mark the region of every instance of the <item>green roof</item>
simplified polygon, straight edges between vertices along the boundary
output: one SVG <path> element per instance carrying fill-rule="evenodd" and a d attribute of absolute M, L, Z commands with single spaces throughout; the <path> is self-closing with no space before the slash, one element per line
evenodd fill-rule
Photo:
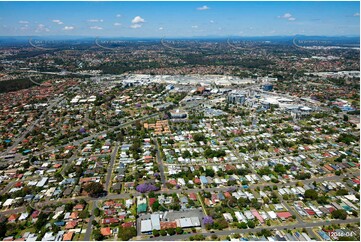
<path fill-rule="evenodd" d="M 142 213 L 147 211 L 147 205 L 143 203 L 141 205 L 140 203 L 137 207 L 137 213 Z"/>

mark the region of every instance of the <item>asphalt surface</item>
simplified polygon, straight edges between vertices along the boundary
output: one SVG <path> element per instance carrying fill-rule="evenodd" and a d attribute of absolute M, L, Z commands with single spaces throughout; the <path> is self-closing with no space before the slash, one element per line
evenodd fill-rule
<path fill-rule="evenodd" d="M 161 181 L 163 185 L 164 189 L 166 186 L 166 181 L 164 171 L 164 167 L 163 162 L 161 158 L 160 149 L 158 142 L 158 141 L 155 137 L 153 140 L 156 146 L 157 151 L 156 156 L 157 161 L 160 173 Z"/>
<path fill-rule="evenodd" d="M 119 148 L 119 144 L 117 141 L 116 144 L 112 154 L 111 157 L 110 163 L 108 167 L 106 180 L 105 183 L 105 190 L 108 191 L 109 191 L 110 187 L 109 187 L 110 185 L 112 174 L 114 163 L 117 156 L 118 148 Z"/>
<path fill-rule="evenodd" d="M 317 227 L 321 227 L 326 225 L 335 224 L 340 224 L 355 223 L 359 222 L 359 218 L 353 218 L 355 219 L 337 220 L 331 220 L 328 222 L 324 221 L 312 223 L 305 223 L 305 222 L 292 225 L 274 226 L 263 227 L 259 227 L 251 229 L 232 229 L 219 231 L 215 231 L 215 233 L 207 232 L 201 232 L 195 233 L 197 234 L 201 234 L 205 236 L 210 236 L 214 234 L 219 236 L 221 235 L 225 236 L 230 235 L 236 233 L 255 233 L 260 231 L 263 229 L 273 230 L 275 229 L 279 230 L 298 229 Z M 195 234 L 193 234 L 181 234 L 183 235 L 166 236 L 162 236 L 144 239 L 143 237 L 142 240 L 149 241 L 157 241 L 161 240 L 165 241 L 186 240 L 191 236 Z"/>
<path fill-rule="evenodd" d="M 90 239 L 92 232 L 92 222 L 94 219 L 95 218 L 94 213 L 95 208 L 99 207 L 98 206 L 98 201 L 94 201 L 93 208 L 91 212 L 91 216 L 90 216 L 86 231 L 84 237 L 84 241 L 90 241 Z"/>
<path fill-rule="evenodd" d="M 99 201 L 111 199 L 125 199 L 131 197 L 129 195 L 138 196 L 143 194 L 135 191 L 131 193 L 115 194 L 108 194 L 107 196 L 99 198 L 94 198 L 86 196 L 79 196 L 75 198 L 62 198 L 57 200 L 53 200 L 47 201 L 42 202 L 43 206 L 48 205 L 60 203 L 66 203 L 70 201 L 78 200 L 83 199 L 86 201 Z M 222 191 L 226 191 L 231 187 L 217 187 L 215 188 L 198 188 L 192 189 L 174 190 L 156 191 L 155 194 L 170 194 L 183 192 L 190 193 L 195 193 L 203 191 L 212 192 Z M 325 176 L 325 177 L 309 179 L 301 182 L 307 184 L 311 183 L 314 181 L 320 182 L 327 181 L 333 181 L 341 179 L 339 176 Z M 0 211 L 0 214 L 7 214 L 16 213 L 17 211 L 21 211 L 21 209 L 25 209 L 25 205 L 23 208 L 18 208 Z M 249 187 L 251 190 L 259 187 L 270 186 L 270 184 L 254 184 Z M 290 182 L 286 184 L 278 184 L 278 186 L 282 186 L 295 184 L 299 181 L 293 181 L 295 182 Z M 359 175 L 358 171 L 353 173 L 353 175 Z M 271 184 L 274 185 L 276 184 Z"/>

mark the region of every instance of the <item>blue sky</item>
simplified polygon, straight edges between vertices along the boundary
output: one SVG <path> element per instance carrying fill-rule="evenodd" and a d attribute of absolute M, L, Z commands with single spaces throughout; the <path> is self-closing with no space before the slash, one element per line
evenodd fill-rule
<path fill-rule="evenodd" d="M 180 37 L 203 36 L 253 36 L 302 35 L 321 35 L 336 36 L 340 35 L 359 36 L 360 32 L 360 9 L 359 2 L 293 2 L 288 2 L 0 2 L 0 36 L 59 35 L 89 36 L 130 37 Z"/>

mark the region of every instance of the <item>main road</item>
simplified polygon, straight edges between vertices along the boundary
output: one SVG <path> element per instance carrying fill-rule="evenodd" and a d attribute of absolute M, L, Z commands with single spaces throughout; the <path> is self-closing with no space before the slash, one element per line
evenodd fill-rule
<path fill-rule="evenodd" d="M 63 198 L 56 200 L 45 201 L 41 203 L 43 206 L 48 205 L 60 203 L 66 203 L 71 201 L 83 199 L 86 201 L 99 201 L 111 199 L 125 199 L 130 198 L 131 195 L 136 196 L 143 194 L 135 191 L 131 193 L 113 194 L 108 194 L 107 196 L 99 198 L 94 198 L 86 196 L 80 196 L 72 198 Z M 188 193 L 195 193 L 203 191 L 211 192 L 226 191 L 232 187 L 218 187 L 216 188 L 206 188 L 200 189 L 202 188 L 185 189 L 180 191 Z M 308 184 L 314 181 L 320 182 L 327 181 L 335 181 L 341 178 L 338 176 L 328 176 L 324 177 L 310 179 L 301 182 Z M 0 210 L 0 214 L 9 214 L 18 212 L 22 210 L 25 210 L 25 206 L 17 208 L 1 211 Z M 179 189 L 175 190 L 171 189 L 171 190 L 160 191 L 156 191 L 155 194 L 165 194 L 180 193 Z M 269 186 L 271 184 L 254 184 L 250 186 L 251 191 L 259 187 Z M 294 182 L 286 183 L 289 185 L 296 184 L 298 182 Z M 355 172 L 354 174 L 360 174 Z M 281 184 L 277 185 L 280 186 Z"/>
<path fill-rule="evenodd" d="M 259 232 L 264 229 L 272 230 L 276 229 L 279 230 L 298 229 L 318 227 L 324 226 L 332 224 L 342 224 L 355 223 L 359 222 L 359 218 L 351 218 L 353 219 L 339 220 L 331 220 L 327 222 L 326 221 L 316 222 L 307 222 L 309 223 L 304 222 L 291 225 L 270 226 L 266 227 L 259 227 L 251 229 L 250 228 L 246 229 L 231 229 L 214 232 L 216 233 L 206 232 L 201 232 L 196 234 L 201 234 L 205 236 L 217 235 L 218 236 L 223 235 L 221 236 L 226 236 L 237 233 L 254 233 Z M 180 234 L 182 235 L 166 236 L 162 236 L 150 238 L 142 238 L 142 240 L 149 241 L 156 241 L 160 240 L 164 241 L 187 240 L 193 234 Z"/>

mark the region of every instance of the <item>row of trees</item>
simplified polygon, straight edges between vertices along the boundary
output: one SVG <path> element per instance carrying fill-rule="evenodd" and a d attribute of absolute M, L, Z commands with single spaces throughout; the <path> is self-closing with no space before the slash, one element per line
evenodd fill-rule
<path fill-rule="evenodd" d="M 168 234 L 171 236 L 177 234 L 181 234 L 183 233 L 183 229 L 181 227 L 178 227 L 174 228 L 169 228 L 165 230 L 166 229 L 159 230 L 159 231 L 154 229 L 152 232 L 154 236 L 158 237 L 159 235 L 164 236 L 166 236 Z"/>

